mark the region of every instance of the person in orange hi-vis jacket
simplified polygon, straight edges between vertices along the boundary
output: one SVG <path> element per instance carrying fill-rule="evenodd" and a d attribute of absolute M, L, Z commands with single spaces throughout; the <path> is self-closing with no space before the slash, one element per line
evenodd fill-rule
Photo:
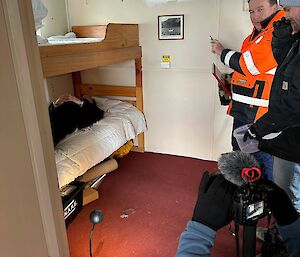
<path fill-rule="evenodd" d="M 237 128 L 247 124 L 252 124 L 268 111 L 269 97 L 272 83 L 277 66 L 277 63 L 272 54 L 271 42 L 274 22 L 281 19 L 285 14 L 283 10 L 278 10 L 277 0 L 248 0 L 250 17 L 253 27 L 253 32 L 245 39 L 239 52 L 224 48 L 222 44 L 217 40 L 212 40 L 211 44 L 212 48 L 212 52 L 220 56 L 222 62 L 234 70 L 231 83 L 232 93 L 232 100 L 228 109 L 228 114 L 234 118 L 233 125 L 233 131 Z M 253 155 L 260 163 L 266 179 L 273 180 L 273 158 L 270 154 L 260 151 L 253 153 Z M 232 134 L 232 144 L 233 150 L 240 150 L 240 147 Z"/>

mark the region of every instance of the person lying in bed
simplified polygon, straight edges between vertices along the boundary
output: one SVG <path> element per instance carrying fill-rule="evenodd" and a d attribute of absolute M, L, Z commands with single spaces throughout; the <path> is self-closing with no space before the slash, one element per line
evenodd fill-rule
<path fill-rule="evenodd" d="M 60 141 L 67 135 L 72 133 L 78 129 L 82 129 L 91 125 L 97 121 L 103 118 L 104 111 L 98 108 L 95 102 L 86 98 L 84 98 L 81 100 L 69 94 L 66 94 L 61 96 L 55 101 L 50 104 L 49 109 L 49 113 L 51 125 L 53 140 L 55 146 Z"/>

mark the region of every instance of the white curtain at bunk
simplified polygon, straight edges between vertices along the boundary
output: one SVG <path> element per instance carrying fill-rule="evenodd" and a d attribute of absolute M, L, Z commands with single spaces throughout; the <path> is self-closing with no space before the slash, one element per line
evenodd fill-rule
<path fill-rule="evenodd" d="M 36 31 L 42 27 L 43 27 L 42 20 L 46 17 L 48 13 L 48 9 L 45 6 L 41 0 L 32 0 L 32 7 L 34 16 L 35 24 Z"/>
<path fill-rule="evenodd" d="M 32 0 L 32 6 L 34 18 L 35 24 L 35 29 L 36 33 L 41 27 L 42 29 L 43 25 L 42 20 L 46 17 L 48 13 L 48 9 L 45 6 L 41 0 Z M 38 43 L 43 43 L 47 42 L 47 40 L 43 38 L 37 33 L 37 37 Z"/>

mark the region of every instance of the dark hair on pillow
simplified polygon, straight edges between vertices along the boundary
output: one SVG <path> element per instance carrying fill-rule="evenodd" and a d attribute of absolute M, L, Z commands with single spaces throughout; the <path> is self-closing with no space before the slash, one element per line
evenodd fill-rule
<path fill-rule="evenodd" d="M 104 112 L 104 111 L 98 108 L 94 100 L 93 101 L 92 103 L 87 100 L 88 99 L 83 99 L 84 103 L 80 110 L 80 115 L 78 121 L 78 128 L 81 129 L 89 126 L 103 118 Z"/>
<path fill-rule="evenodd" d="M 78 119 L 80 116 L 80 109 L 81 109 L 79 105 L 75 103 L 70 101 L 71 102 L 66 102 L 56 107 L 54 107 L 52 103 L 49 107 L 49 111 L 52 133 L 53 141 L 55 146 L 59 141 L 60 141 L 67 135 L 72 133 L 77 129 Z"/>
<path fill-rule="evenodd" d="M 95 102 L 91 103 L 87 99 L 83 99 L 84 103 L 83 103 L 82 107 L 75 103 L 71 101 L 66 102 L 56 107 L 52 104 L 49 107 L 49 111 L 52 133 L 53 141 L 55 145 L 69 134 L 73 133 L 77 128 L 81 129 L 89 126 L 103 118 L 104 111 L 98 108 Z"/>

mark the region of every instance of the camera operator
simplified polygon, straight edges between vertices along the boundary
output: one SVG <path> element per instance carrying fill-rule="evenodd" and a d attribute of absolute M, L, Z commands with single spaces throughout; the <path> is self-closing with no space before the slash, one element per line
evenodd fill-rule
<path fill-rule="evenodd" d="M 210 257 L 210 249 L 213 245 L 217 231 L 232 221 L 232 215 L 233 197 L 234 193 L 238 187 L 228 181 L 220 174 L 218 175 L 205 172 L 200 183 L 197 200 L 195 206 L 192 220 L 188 222 L 185 231 L 181 234 L 177 251 L 176 257 Z M 270 207 L 277 222 L 279 230 L 287 247 L 291 257 L 300 257 L 300 251 L 295 250 L 295 245 L 300 243 L 300 219 L 298 214 L 286 193 L 279 187 L 270 182 L 265 182 L 274 189 L 269 196 L 270 203 Z"/>

